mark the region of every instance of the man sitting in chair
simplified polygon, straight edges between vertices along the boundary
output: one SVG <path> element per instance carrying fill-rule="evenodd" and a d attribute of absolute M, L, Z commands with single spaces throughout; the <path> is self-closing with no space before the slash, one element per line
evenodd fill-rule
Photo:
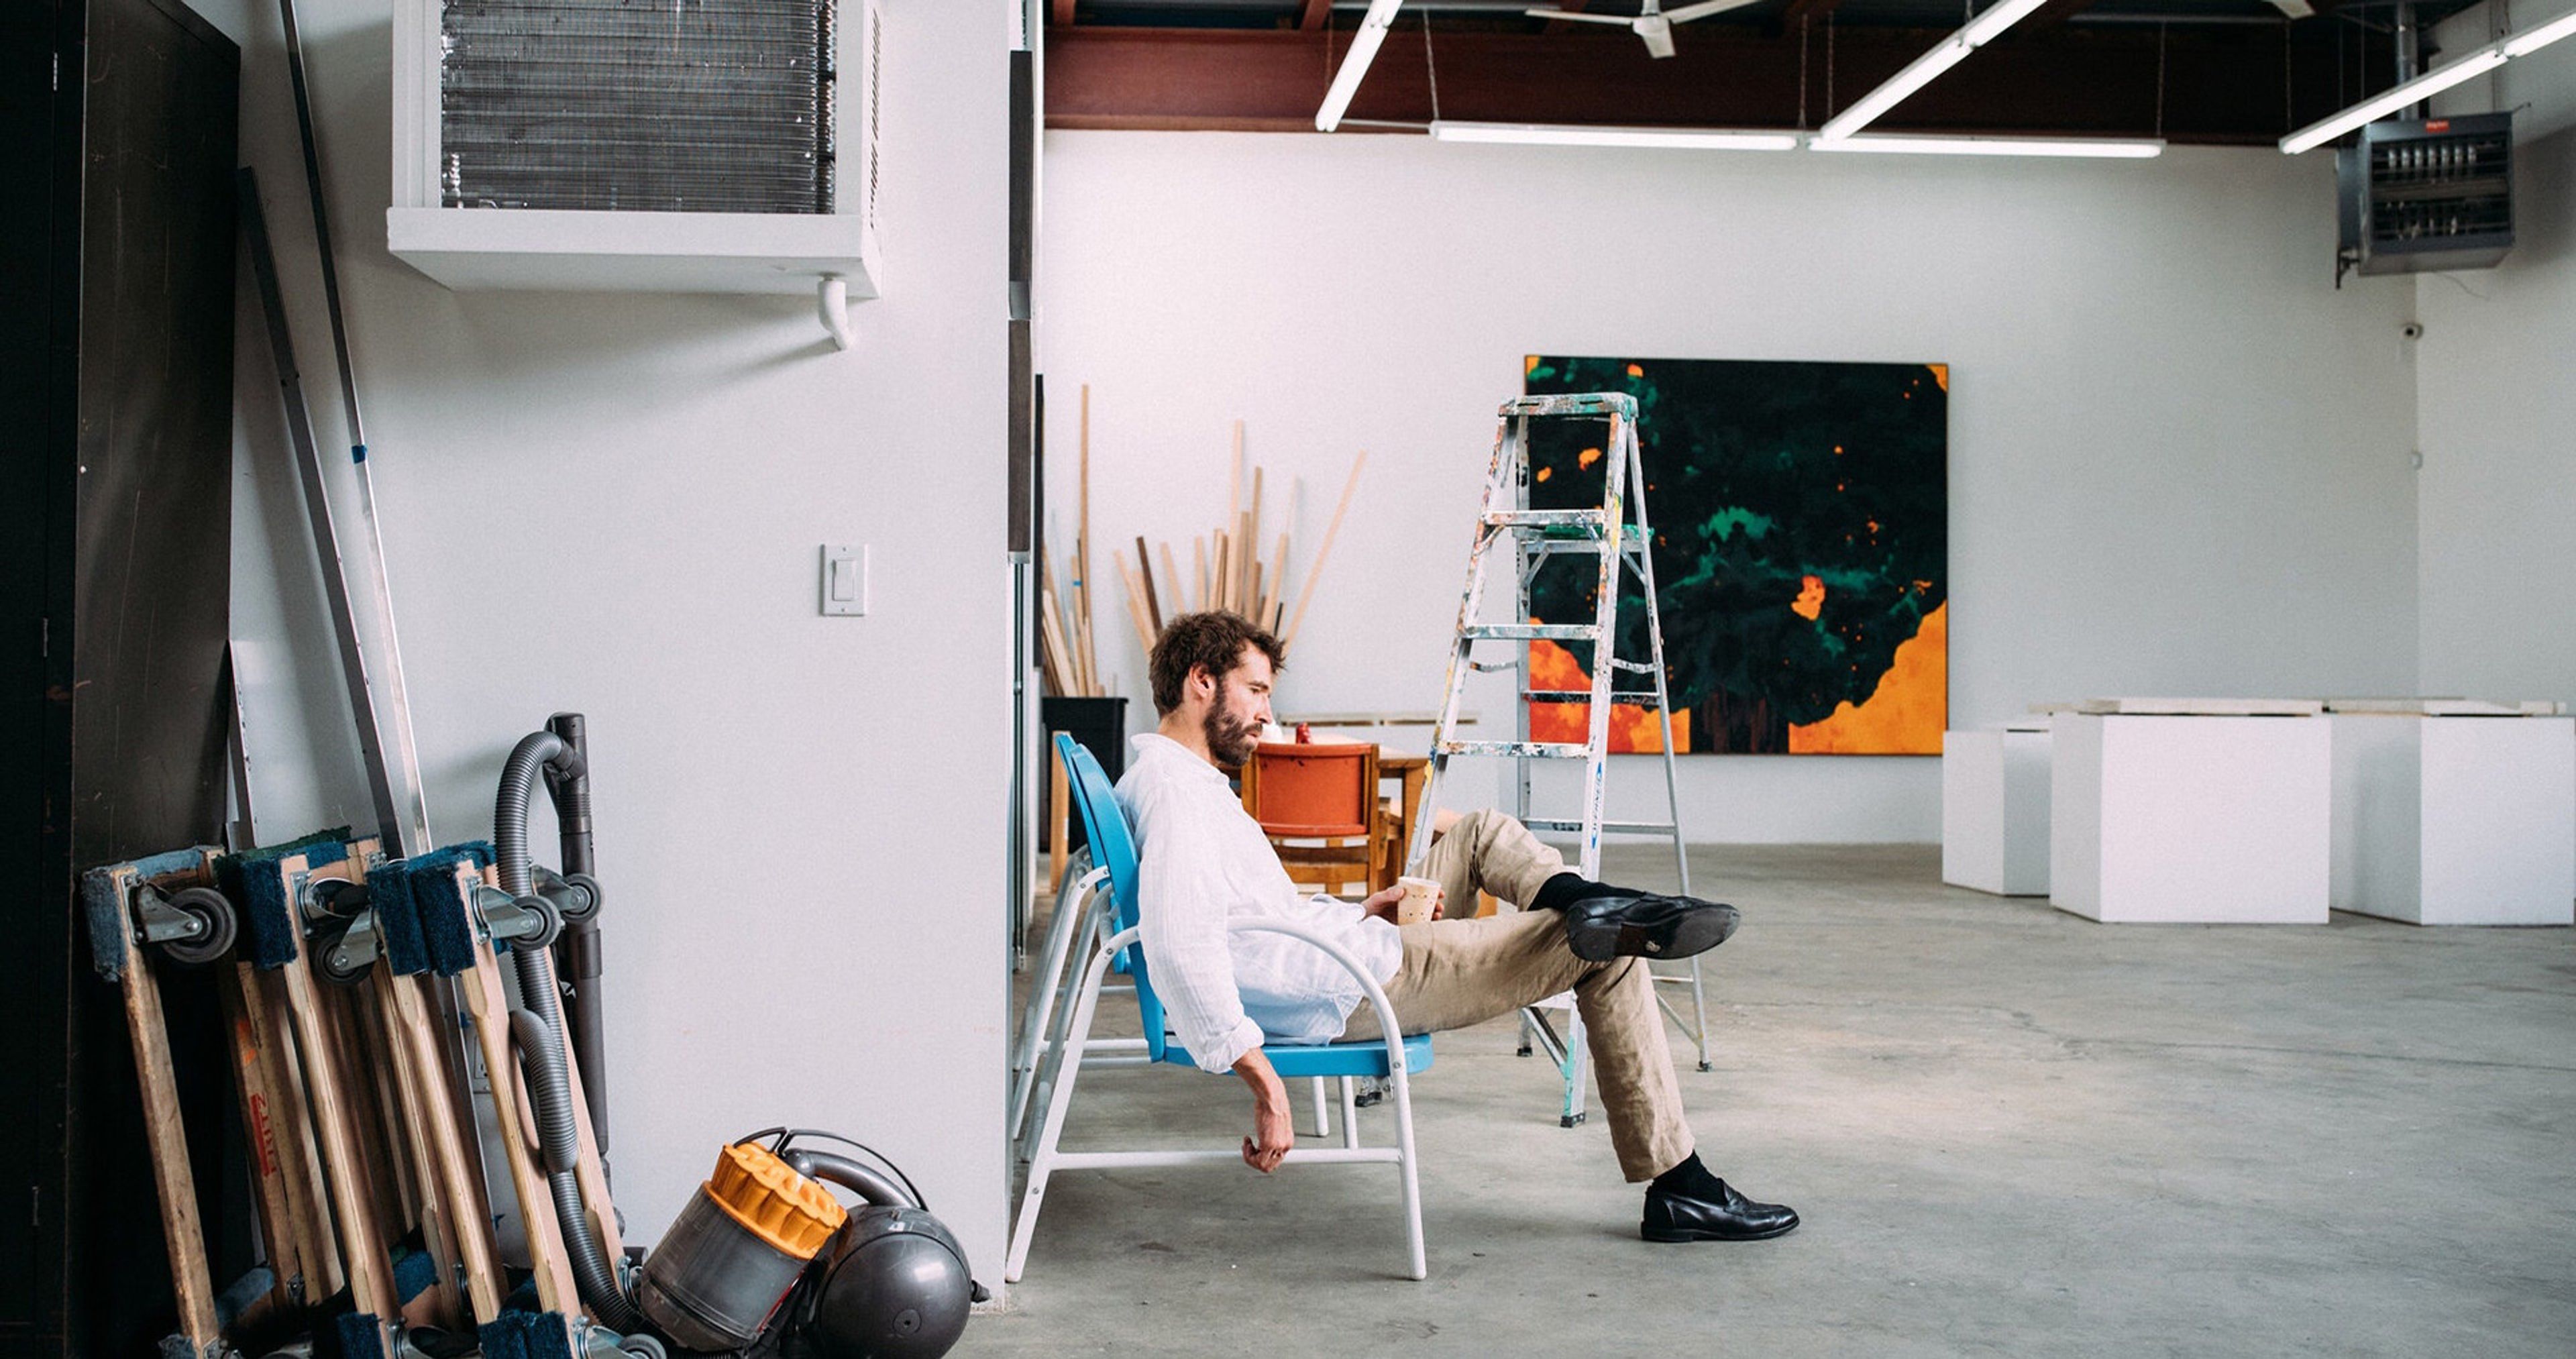
<path fill-rule="evenodd" d="M 1400 889 L 1377 893 L 1358 905 L 1301 893 L 1220 770 L 1251 759 L 1284 651 L 1277 638 L 1231 612 L 1198 612 L 1171 621 L 1149 659 L 1159 730 L 1134 738 L 1135 757 L 1115 789 L 1137 841 L 1141 946 L 1173 1033 L 1205 1071 L 1235 1071 L 1255 1092 L 1255 1131 L 1243 1144 L 1244 1161 L 1267 1174 L 1294 1146 L 1289 1097 L 1262 1046 L 1381 1038 L 1359 984 L 1319 949 L 1274 932 L 1229 932 L 1229 919 L 1293 920 L 1334 940 L 1372 969 L 1407 1030 L 1425 1032 L 1474 1025 L 1571 988 L 1583 1020 L 1615 1151 L 1627 1180 L 1648 1182 L 1641 1233 L 1653 1241 L 1746 1240 L 1782 1235 L 1800 1222 L 1790 1207 L 1749 1201 L 1702 1165 L 1695 1151 L 1645 958 L 1683 959 L 1724 942 L 1738 921 L 1732 906 L 1615 887 L 1583 879 L 1518 821 L 1497 812 L 1475 812 L 1440 823 L 1424 872 L 1444 884 L 1444 918 L 1400 927 L 1393 922 Z M 1489 918 L 1471 918 L 1477 889 L 1522 908 Z"/>

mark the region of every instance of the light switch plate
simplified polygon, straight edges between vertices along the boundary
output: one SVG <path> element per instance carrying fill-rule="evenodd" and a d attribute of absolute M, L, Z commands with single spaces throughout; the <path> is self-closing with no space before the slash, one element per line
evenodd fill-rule
<path fill-rule="evenodd" d="M 869 548 L 865 545 L 826 545 L 821 548 L 820 611 L 824 616 L 863 616 L 867 611 L 869 588 Z"/>

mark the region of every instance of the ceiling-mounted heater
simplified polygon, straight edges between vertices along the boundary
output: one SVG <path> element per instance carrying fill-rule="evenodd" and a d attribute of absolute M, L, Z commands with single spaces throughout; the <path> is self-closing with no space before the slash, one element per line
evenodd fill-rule
<path fill-rule="evenodd" d="M 837 343 L 849 343 L 844 301 L 879 294 L 877 92 L 883 57 L 876 0 L 399 0 L 394 31 L 393 199 L 387 218 L 390 251 L 451 288 L 814 293 Z"/>
<path fill-rule="evenodd" d="M 2425 120 L 2385 120 L 2363 126 L 2356 144 L 2337 150 L 2339 239 L 2337 282 L 2350 269 L 2365 275 L 2486 268 L 2498 264 L 2513 245 L 2511 111 Z"/>

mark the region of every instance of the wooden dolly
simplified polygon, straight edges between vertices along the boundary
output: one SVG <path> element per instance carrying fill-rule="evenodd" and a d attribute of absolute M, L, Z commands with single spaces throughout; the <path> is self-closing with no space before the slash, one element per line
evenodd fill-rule
<path fill-rule="evenodd" d="M 302 1073 L 298 1068 L 291 1025 L 275 993 L 277 981 L 246 961 L 236 960 L 222 995 L 229 1031 L 243 1128 L 256 1178 L 269 1266 L 276 1273 L 281 1304 L 293 1308 L 317 1302 L 339 1292 L 345 1282 L 325 1205 L 326 1197 Z"/>
<path fill-rule="evenodd" d="M 105 979 L 119 985 L 136 1069 L 165 1247 L 170 1264 L 179 1328 L 163 1351 L 210 1357 L 222 1343 L 222 1330 L 187 1145 L 159 980 L 147 945 L 185 965 L 212 962 L 230 948 L 235 929 L 233 916 L 220 897 L 205 900 L 214 848 L 193 848 L 88 870 L 81 878 L 80 897 L 90 934 L 93 968 Z M 270 1186 L 264 1177 L 258 1202 L 267 1231 L 284 1227 L 270 1220 Z"/>
<path fill-rule="evenodd" d="M 395 1284 L 388 1235 L 366 1159 L 366 1135 L 341 1039 L 314 980 L 300 912 L 314 880 L 352 882 L 376 847 L 373 841 L 345 843 L 333 832 L 219 861 L 225 887 L 241 917 L 252 964 L 276 978 L 300 1063 L 307 1105 L 330 1209 L 337 1222 L 342 1268 L 355 1310 L 340 1329 L 344 1344 L 371 1334 L 381 1356 L 397 1354 L 398 1329 L 407 1319 Z"/>
<path fill-rule="evenodd" d="M 583 1311 L 558 1221 L 532 1139 L 533 1111 L 511 1074 L 519 1068 L 512 1051 L 508 1002 L 494 945 L 493 924 L 476 902 L 491 873 L 488 847 L 465 845 L 409 860 L 408 894 L 431 971 L 455 978 L 491 1081 L 500 1123 L 499 1136 L 525 1234 L 539 1307 L 566 1326 L 566 1344 L 575 1342 L 569 1323 Z"/>

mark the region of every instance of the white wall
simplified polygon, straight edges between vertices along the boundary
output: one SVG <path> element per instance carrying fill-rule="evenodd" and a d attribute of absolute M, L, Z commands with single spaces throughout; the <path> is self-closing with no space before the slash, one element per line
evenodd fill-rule
<path fill-rule="evenodd" d="M 1319 538 L 1353 449 L 1371 450 L 1366 478 L 1282 687 L 1282 707 L 1420 709 L 1436 704 L 1495 404 L 1517 393 L 1524 353 L 1950 363 L 1952 725 L 1993 724 L 2034 701 L 2096 694 L 2402 692 L 2416 684 L 2412 368 L 2399 331 L 2414 302 L 2403 280 L 2333 287 L 2332 164 L 2259 150 L 2176 150 L 2153 162 L 2059 163 L 1449 146 L 1410 136 L 1050 133 L 1041 295 L 1054 546 L 1071 543 L 1077 384 L 1092 383 L 1094 543 L 1190 537 L 1222 515 L 1227 422 L 1248 419 L 1250 458 L 1297 481 L 1300 556 Z M 1939 835 L 1935 760 L 1737 756 L 1684 761 L 1684 816 L 1696 841 L 1921 841 Z M 1103 658 L 1147 717 L 1140 655 L 1104 563 Z M 1613 772 L 1613 814 L 1661 800 L 1651 763 Z M 1509 722 L 1508 687 L 1471 698 L 1492 724 Z"/>
<path fill-rule="evenodd" d="M 901 1163 L 996 1285 L 1005 1220 L 1002 1115 L 1009 586 L 1003 546 L 1007 5 L 889 0 L 883 102 L 887 297 L 853 307 L 858 347 L 832 353 L 806 300 L 769 298 L 451 293 L 387 255 L 389 6 L 382 0 L 308 0 L 299 7 L 332 190 L 343 289 L 434 824 L 442 841 L 489 836 L 493 782 L 511 742 L 560 708 L 589 714 L 602 872 L 616 1189 L 636 1242 L 656 1240 L 728 1137 L 789 1119 L 862 1137 Z M 371 819 L 285 443 L 264 328 L 243 270 L 234 624 L 255 660 L 246 688 L 262 835 Z M 211 15 L 245 45 L 242 150 L 261 175 L 322 443 L 345 448 L 275 8 L 229 0 Z M 830 540 L 873 545 L 873 611 L 864 618 L 817 617 L 817 546 Z M 342 534 L 356 535 L 345 458 L 337 459 Z M 540 858 L 552 858 L 551 817 L 538 813 Z"/>
<path fill-rule="evenodd" d="M 2494 270 L 2420 276 L 2415 302 L 2426 332 L 2420 343 L 2421 672 L 2426 692 L 2576 700 L 2576 635 L 2566 625 L 2576 581 L 2576 40 L 2565 40 L 2465 84 L 2435 105 L 2441 113 L 2517 107 L 2516 246 Z M 2435 40 L 2448 53 L 2487 42 L 2494 16 L 2483 6 L 2441 26 Z M 2567 6 L 2518 6 L 2513 27 L 2526 31 Z"/>

